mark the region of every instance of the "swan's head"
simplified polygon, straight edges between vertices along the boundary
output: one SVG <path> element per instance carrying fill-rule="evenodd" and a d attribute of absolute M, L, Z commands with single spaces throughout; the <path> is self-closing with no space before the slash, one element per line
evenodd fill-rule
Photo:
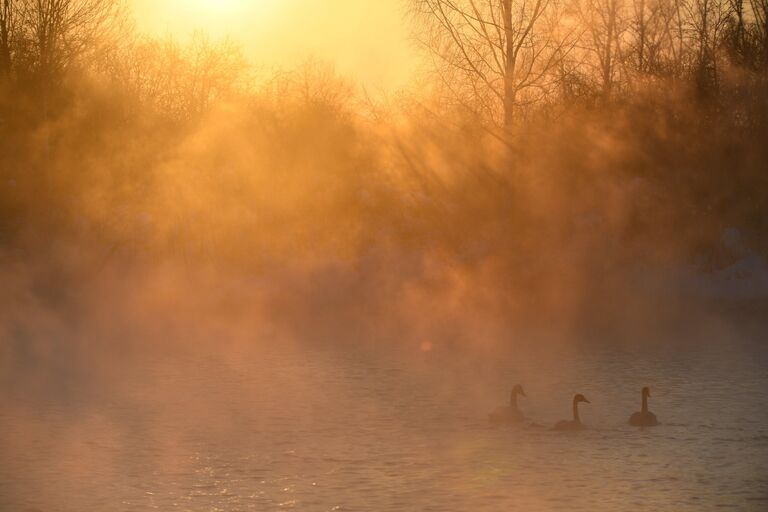
<path fill-rule="evenodd" d="M 643 387 L 642 390 L 642 396 L 645 397 L 650 397 L 650 391 L 649 387 Z"/>
<path fill-rule="evenodd" d="M 524 391 L 521 385 L 517 384 L 518 385 L 515 385 L 512 391 L 513 396 L 514 395 L 520 395 L 524 397 L 526 397 L 527 396 Z"/>
<path fill-rule="evenodd" d="M 580 394 L 576 394 L 574 397 L 573 402 L 576 403 L 582 402 L 587 403 L 591 403 L 584 395 Z"/>

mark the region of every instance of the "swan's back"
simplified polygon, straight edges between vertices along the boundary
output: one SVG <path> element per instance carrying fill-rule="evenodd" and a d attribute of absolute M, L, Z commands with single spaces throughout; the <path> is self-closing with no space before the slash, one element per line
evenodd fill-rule
<path fill-rule="evenodd" d="M 495 424 L 516 423 L 523 421 L 525 417 L 520 411 L 511 407 L 502 407 L 492 412 L 488 416 L 490 422 Z"/>
<path fill-rule="evenodd" d="M 553 428 L 553 430 L 562 431 L 573 431 L 580 430 L 584 429 L 584 425 L 580 421 L 572 420 L 562 420 L 557 422 Z"/>
<path fill-rule="evenodd" d="M 655 426 L 658 424 L 657 419 L 655 414 L 649 411 L 644 412 L 637 412 L 631 415 L 629 420 L 629 424 L 633 426 Z"/>

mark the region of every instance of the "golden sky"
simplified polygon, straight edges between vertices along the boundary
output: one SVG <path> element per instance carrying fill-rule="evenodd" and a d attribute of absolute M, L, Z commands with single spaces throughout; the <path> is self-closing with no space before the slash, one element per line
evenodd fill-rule
<path fill-rule="evenodd" d="M 241 42 L 248 56 L 254 64 L 266 67 L 289 67 L 310 57 L 331 63 L 340 74 L 360 81 L 373 91 L 379 88 L 386 91 L 405 85 L 413 76 L 417 61 L 413 45 L 409 39 L 409 28 L 405 17 L 403 0 L 132 0 L 138 28 L 143 32 L 155 35 L 169 34 L 182 37 L 197 29 L 204 29 L 214 36 L 228 35 Z"/>

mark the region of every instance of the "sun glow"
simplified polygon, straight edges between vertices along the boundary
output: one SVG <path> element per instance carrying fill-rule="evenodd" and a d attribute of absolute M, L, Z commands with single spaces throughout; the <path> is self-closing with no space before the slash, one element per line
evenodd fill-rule
<path fill-rule="evenodd" d="M 134 6 L 140 16 L 147 15 L 155 17 L 155 23 L 159 25 L 156 29 L 174 32 L 202 29 L 214 33 L 226 33 L 235 31 L 245 23 L 257 23 L 274 12 L 274 8 L 278 3 L 274 0 L 168 0 L 161 2 L 146 0 L 134 0 Z"/>
<path fill-rule="evenodd" d="M 217 13 L 237 11 L 242 11 L 246 5 L 252 8 L 261 9 L 265 7 L 269 4 L 274 3 L 270 0 L 194 0 L 190 2 L 184 2 L 200 11 Z"/>
<path fill-rule="evenodd" d="M 241 3 L 237 0 L 193 0 L 191 3 L 199 6 L 203 8 L 216 9 L 230 9 L 236 4 Z"/>
<path fill-rule="evenodd" d="M 373 91 L 380 87 L 395 88 L 406 83 L 412 76 L 416 61 L 399 1 L 363 0 L 131 0 L 140 31 L 159 37 L 168 35 L 181 39 L 200 29 L 215 38 L 229 37 L 241 44 L 247 57 L 257 66 L 267 69 L 290 68 L 310 57 L 330 64 L 339 74 L 354 78 Z"/>

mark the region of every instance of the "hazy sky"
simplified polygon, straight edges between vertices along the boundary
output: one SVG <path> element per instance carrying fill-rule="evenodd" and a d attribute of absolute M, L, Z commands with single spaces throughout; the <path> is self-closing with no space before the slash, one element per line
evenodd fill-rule
<path fill-rule="evenodd" d="M 250 59 L 257 65 L 284 67 L 313 56 L 333 64 L 339 73 L 359 80 L 372 89 L 379 87 L 392 89 L 404 84 L 413 76 L 416 60 L 414 47 L 409 38 L 409 28 L 405 17 L 403 0 L 132 0 L 139 30 L 155 35 L 169 33 L 180 37 L 201 28 L 216 36 L 228 35 L 240 41 Z"/>

